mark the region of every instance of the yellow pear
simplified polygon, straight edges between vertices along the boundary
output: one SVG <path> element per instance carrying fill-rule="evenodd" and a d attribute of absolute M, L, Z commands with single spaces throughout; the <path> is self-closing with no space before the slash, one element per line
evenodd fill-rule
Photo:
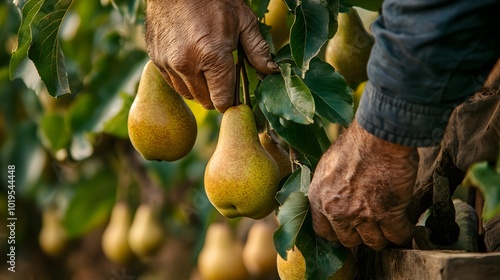
<path fill-rule="evenodd" d="M 287 151 L 272 139 L 270 135 L 266 131 L 259 133 L 259 138 L 261 143 L 264 148 L 275 161 L 278 166 L 280 174 L 280 180 L 286 176 L 292 172 L 290 157 Z"/>
<path fill-rule="evenodd" d="M 215 223 L 210 225 L 206 233 L 204 245 L 198 256 L 198 267 L 199 273 L 204 280 L 242 280 L 247 279 L 248 273 L 244 265 L 242 257 L 243 245 L 235 239 L 233 234 L 228 225 L 220 223 Z"/>
<path fill-rule="evenodd" d="M 305 276 L 306 268 L 306 262 L 302 254 L 295 245 L 292 250 L 287 250 L 287 260 L 284 260 L 278 253 L 277 258 L 277 267 L 279 276 L 281 280 L 306 280 Z M 354 279 L 355 267 L 355 259 L 353 254 L 349 253 L 345 261 L 343 266 L 327 279 L 332 280 L 347 280 Z"/>
<path fill-rule="evenodd" d="M 216 209 L 225 217 L 232 218 L 244 216 L 254 219 L 261 219 L 271 213 L 277 205 L 275 197 L 278 188 L 280 177 L 278 166 L 271 156 L 267 153 L 260 143 L 252 110 L 244 104 L 227 108 L 222 117 L 218 142 L 215 150 L 206 167 L 204 180 L 207 197 Z"/>
<path fill-rule="evenodd" d="M 277 50 L 287 43 L 289 39 L 289 28 L 287 24 L 287 19 L 289 11 L 287 6 L 283 0 L 270 0 L 268 7 L 268 11 L 265 15 L 264 19 L 266 24 L 271 27 L 270 34 L 271 32 L 274 48 Z"/>
<path fill-rule="evenodd" d="M 141 204 L 136 211 L 128 236 L 128 243 L 133 253 L 134 253 L 142 259 L 147 259 L 156 253 L 162 246 L 164 239 L 164 231 L 155 211 L 149 204 Z"/>
<path fill-rule="evenodd" d="M 196 120 L 192 112 L 182 97 L 169 86 L 155 65 L 150 60 L 145 66 L 139 84 L 137 94 L 130 108 L 128 119 L 128 131 L 130 139 L 134 147 L 146 160 L 173 161 L 180 159 L 187 155 L 191 150 L 195 142 L 197 134 L 197 129 Z"/>
<path fill-rule="evenodd" d="M 66 247 L 68 242 L 68 238 L 60 217 L 58 212 L 54 209 L 48 208 L 43 210 L 42 215 L 42 226 L 41 230 L 39 234 L 39 243 L 41 248 L 44 252 L 50 256 L 55 257 L 60 256 Z"/>
<path fill-rule="evenodd" d="M 359 83 L 353 93 L 354 101 L 354 112 L 356 112 L 359 105 L 360 101 L 362 95 L 367 82 L 368 81 L 364 81 L 360 83 Z"/>
<path fill-rule="evenodd" d="M 269 275 L 277 272 L 276 263 L 276 257 L 277 253 L 274 247 L 273 235 L 275 228 L 273 227 L 263 220 L 259 220 L 254 223 L 249 230 L 248 237 L 243 249 L 243 260 L 246 267 L 250 274 L 254 276 L 262 276 Z"/>
<path fill-rule="evenodd" d="M 113 207 L 110 220 L 104 232 L 103 233 L 101 241 L 104 254 L 112 261 L 119 264 L 124 264 L 131 260 L 133 254 L 128 243 L 128 234 L 132 219 L 131 212 L 126 202 L 119 202 Z"/>
<path fill-rule="evenodd" d="M 325 57 L 326 61 L 332 65 L 345 79 L 350 86 L 357 84 L 368 79 L 367 74 L 367 64 L 374 41 L 373 37 L 366 31 L 357 11 L 353 8 L 349 8 L 348 13 L 339 13 L 338 18 L 338 30 L 334 37 L 328 42 Z"/>

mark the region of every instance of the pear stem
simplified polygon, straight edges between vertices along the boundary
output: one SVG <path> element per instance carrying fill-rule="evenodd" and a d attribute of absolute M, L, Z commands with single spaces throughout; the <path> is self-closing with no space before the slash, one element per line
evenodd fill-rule
<path fill-rule="evenodd" d="M 238 44 L 237 52 L 236 71 L 236 76 L 234 96 L 235 95 L 234 105 L 237 106 L 240 104 L 240 84 L 241 86 L 240 74 L 242 67 L 243 62 L 244 64 L 243 49 L 241 45 L 242 44 Z"/>
<path fill-rule="evenodd" d="M 243 86 L 244 102 L 247 105 L 251 108 L 252 108 L 251 103 L 251 99 L 249 89 L 249 83 L 248 74 L 247 76 L 245 61 L 246 59 L 244 58 L 242 63 L 241 76 Z"/>

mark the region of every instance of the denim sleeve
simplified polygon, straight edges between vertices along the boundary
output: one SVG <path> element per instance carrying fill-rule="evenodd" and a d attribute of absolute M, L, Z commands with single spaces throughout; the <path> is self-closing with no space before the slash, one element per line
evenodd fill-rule
<path fill-rule="evenodd" d="M 439 145 L 452 110 L 481 87 L 488 73 L 500 54 L 500 0 L 385 0 L 382 9 L 382 15 L 372 24 L 372 32 L 375 37 L 375 42 L 367 68 L 369 80 L 365 88 L 356 117 L 361 126 L 369 132 L 385 140 L 402 145 L 415 147 Z"/>

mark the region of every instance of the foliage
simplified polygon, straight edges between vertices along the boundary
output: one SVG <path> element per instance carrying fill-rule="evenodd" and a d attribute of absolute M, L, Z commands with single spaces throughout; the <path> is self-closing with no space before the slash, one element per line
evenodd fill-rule
<path fill-rule="evenodd" d="M 213 148 L 218 129 L 218 113 L 193 106 L 201 134 L 193 151 L 188 157 L 173 163 L 137 162 L 135 151 L 131 150 L 126 126 L 129 108 L 133 100 L 142 69 L 148 59 L 142 35 L 144 0 L 82 1 L 28 0 L 15 2 L 19 14 L 12 4 L 1 4 L 0 9 L 2 25 L 6 27 L 0 35 L 3 42 L 11 43 L 17 28 L 17 46 L 13 52 L 1 54 L 2 65 L 10 65 L 0 69 L 0 95 L 4 126 L 0 129 L 5 137 L 0 138 L 2 162 L 16 165 L 18 192 L 25 200 L 32 201 L 41 209 L 53 204 L 65 211 L 64 226 L 72 239 L 80 238 L 105 223 L 116 199 L 126 199 L 135 206 L 144 200 L 155 200 L 151 186 L 159 188 L 168 197 L 177 197 L 176 201 L 162 201 L 164 218 L 170 221 L 166 226 L 175 231 L 189 226 L 179 205 L 187 202 L 202 222 L 195 227 L 204 231 L 216 215 L 203 192 L 202 180 L 204 167 Z M 335 35 L 337 14 L 348 6 L 340 0 L 285 0 L 293 19 L 290 34 L 290 43 L 275 52 L 275 60 L 282 71 L 259 80 L 253 68 L 246 66 L 254 108 L 259 109 L 270 126 L 296 155 L 297 170 L 285 181 L 277 197 L 281 205 L 278 216 L 281 226 L 275 235 L 276 248 L 281 254 L 295 245 L 306 255 L 315 258 L 307 261 L 307 279 L 326 279 L 340 267 L 345 257 L 345 249 L 316 237 L 312 229 L 307 193 L 310 178 L 321 156 L 331 142 L 325 130 L 326 124 L 333 123 L 348 126 L 353 118 L 353 94 L 341 75 L 318 56 L 325 43 Z M 247 0 L 259 18 L 265 17 L 269 0 Z M 269 27 L 261 23 L 261 30 L 268 43 L 272 44 Z"/>
<path fill-rule="evenodd" d="M 472 164 L 469 168 L 462 184 L 464 186 L 469 187 L 473 186 L 478 188 L 482 192 L 485 202 L 483 213 L 483 218 L 487 220 L 491 219 L 500 214 L 500 149 L 498 158 L 495 166 L 491 166 L 488 162 L 480 162 Z"/>

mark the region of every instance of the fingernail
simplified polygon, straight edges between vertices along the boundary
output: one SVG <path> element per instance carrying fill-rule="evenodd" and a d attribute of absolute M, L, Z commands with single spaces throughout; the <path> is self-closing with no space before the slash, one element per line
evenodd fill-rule
<path fill-rule="evenodd" d="M 280 69 L 279 68 L 277 64 L 273 61 L 269 61 L 267 64 L 267 66 L 269 69 L 276 70 L 276 71 Z"/>

